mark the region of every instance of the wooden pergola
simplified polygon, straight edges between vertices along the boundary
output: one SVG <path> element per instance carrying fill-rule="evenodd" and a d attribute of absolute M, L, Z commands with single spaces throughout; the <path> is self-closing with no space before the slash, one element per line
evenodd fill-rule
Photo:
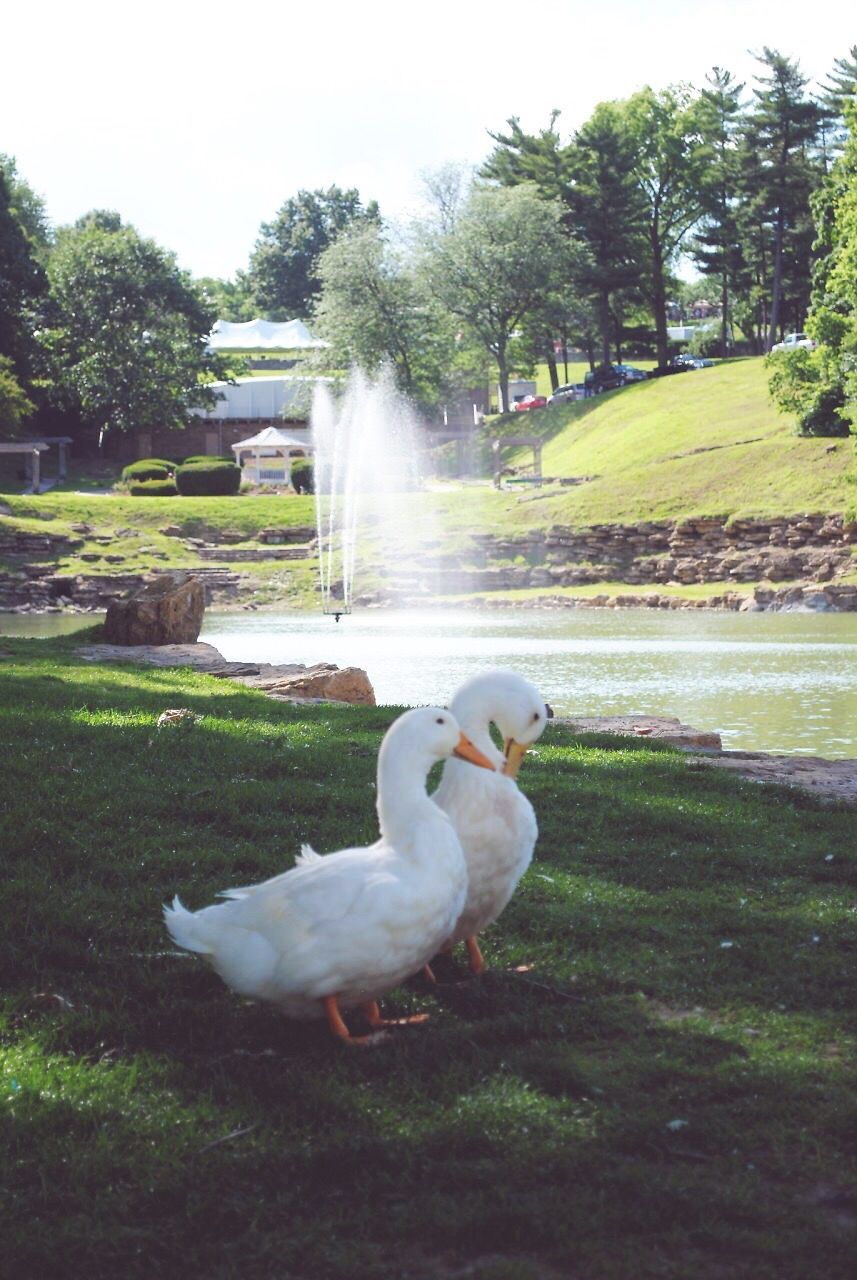
<path fill-rule="evenodd" d="M 538 486 L 542 484 L 542 455 L 543 437 L 506 436 L 493 439 L 492 446 L 494 458 L 494 486 L 500 489 L 502 471 L 501 452 L 502 447 L 524 447 L 533 449 L 533 467 L 532 482 Z"/>

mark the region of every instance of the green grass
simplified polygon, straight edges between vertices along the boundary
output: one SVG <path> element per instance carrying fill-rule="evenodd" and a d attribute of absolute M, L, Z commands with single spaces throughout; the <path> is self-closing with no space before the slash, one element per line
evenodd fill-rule
<path fill-rule="evenodd" d="M 575 404 L 547 408 L 528 415 L 528 431 L 549 439 L 542 458 L 546 476 L 593 476 L 590 482 L 545 500 L 540 506 L 541 521 L 561 520 L 579 524 L 697 515 L 782 515 L 806 512 L 840 512 L 854 504 L 854 442 L 797 436 L 793 419 L 779 413 L 769 400 L 763 359 L 743 359 L 696 371 L 634 385 Z M 520 415 L 491 423 L 488 433 L 521 432 Z"/>
<path fill-rule="evenodd" d="M 753 1277 L 786 1280 L 853 1275 L 857 1130 L 853 1068 L 853 814 L 689 766 L 675 751 L 635 741 L 577 738 L 553 726 L 522 772 L 542 827 L 535 863 L 500 923 L 485 936 L 489 974 L 428 996 L 414 987 L 391 996 L 390 1010 L 428 1009 L 433 1020 L 374 1051 L 347 1053 L 318 1026 L 290 1026 L 271 1010 L 234 998 L 202 964 L 171 952 L 160 921 L 160 904 L 177 891 L 194 908 L 222 889 L 286 867 L 303 838 L 323 849 L 374 838 L 374 754 L 393 710 L 289 706 L 193 673 L 89 666 L 71 658 L 72 642 L 4 641 L 0 667 L 0 743 L 5 754 L 0 837 L 4 858 L 0 1086 L 6 1195 L 1 1254 L 9 1276 L 303 1278 L 315 1280 L 423 1280 L 466 1275 L 488 1280 Z M 186 705 L 204 717 L 190 733 L 156 732 L 159 712 Z M 537 965 L 528 975 L 506 972 L 526 959 Z"/>

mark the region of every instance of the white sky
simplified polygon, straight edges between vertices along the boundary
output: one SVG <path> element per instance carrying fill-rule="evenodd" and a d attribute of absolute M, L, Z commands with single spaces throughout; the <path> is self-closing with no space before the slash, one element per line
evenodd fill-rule
<path fill-rule="evenodd" d="M 5 12 L 0 80 L 0 151 L 16 156 L 20 172 L 45 199 L 53 222 L 67 223 L 92 207 L 111 208 L 178 255 L 180 263 L 198 275 L 229 276 L 246 265 L 260 226 L 296 190 L 330 185 L 357 186 L 364 200 L 376 197 L 386 218 L 402 220 L 420 204 L 420 174 L 450 161 L 478 164 L 492 147 L 486 133 L 518 114 L 525 128 L 538 130 L 557 106 L 563 135 L 584 121 L 598 100 L 627 96 L 647 81 L 657 88 L 682 79 L 698 85 L 714 63 L 751 82 L 756 66 L 751 54 L 766 44 L 799 59 L 804 74 L 821 80 L 857 40 L 857 10 L 851 0 L 602 0 L 426 0 L 416 5 L 393 0 L 255 0 L 250 4 L 155 0 L 132 6 L 119 0 L 43 0 Z"/>

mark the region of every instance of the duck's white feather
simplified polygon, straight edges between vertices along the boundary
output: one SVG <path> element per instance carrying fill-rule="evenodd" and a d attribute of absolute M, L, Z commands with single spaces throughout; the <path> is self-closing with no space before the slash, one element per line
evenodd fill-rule
<path fill-rule="evenodd" d="M 379 998 L 426 964 L 447 937 L 461 911 L 466 891 L 466 870 L 459 840 L 447 816 L 425 795 L 425 777 L 433 760 L 448 754 L 458 739 L 459 729 L 450 713 L 424 709 L 406 714 L 411 730 L 440 725 L 444 729 L 444 749 L 432 755 L 417 751 L 411 734 L 389 730 L 385 743 L 396 738 L 384 764 L 384 747 L 379 761 L 378 788 L 382 838 L 367 848 L 349 848 L 321 857 L 305 845 L 295 867 L 260 884 L 224 891 L 224 901 L 192 913 L 177 900 L 164 910 L 165 923 L 176 944 L 204 956 L 229 987 L 240 994 L 275 1003 L 291 1018 L 322 1017 L 321 999 L 335 995 L 343 1008 Z"/>

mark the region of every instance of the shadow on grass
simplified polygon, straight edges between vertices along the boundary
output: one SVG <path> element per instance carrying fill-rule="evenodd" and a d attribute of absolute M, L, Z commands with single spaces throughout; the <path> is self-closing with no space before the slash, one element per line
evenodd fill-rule
<path fill-rule="evenodd" d="M 521 774 L 542 824 L 537 859 L 500 923 L 485 936 L 490 970 L 480 981 L 391 994 L 389 1012 L 432 1011 L 427 1027 L 401 1031 L 376 1050 L 348 1052 L 332 1042 L 323 1024 L 294 1024 L 231 995 L 199 961 L 172 952 L 159 909 L 174 892 L 200 907 L 226 886 L 287 867 L 302 838 L 328 849 L 375 838 L 374 755 L 395 710 L 295 708 L 181 672 L 20 669 L 3 686 L 5 904 L 0 960 L 7 987 L 0 1081 L 13 1208 L 3 1247 L 17 1275 L 307 1277 L 426 1280 L 465 1274 L 496 1280 L 551 1276 L 791 1277 L 848 1275 L 854 1136 L 847 1062 L 855 945 L 845 867 L 854 816 L 687 769 L 681 755 L 631 741 L 583 742 L 557 731 Z M 186 705 L 206 716 L 189 734 L 156 733 L 155 716 L 168 705 Z M 527 959 L 537 964 L 527 975 L 503 971 Z"/>

